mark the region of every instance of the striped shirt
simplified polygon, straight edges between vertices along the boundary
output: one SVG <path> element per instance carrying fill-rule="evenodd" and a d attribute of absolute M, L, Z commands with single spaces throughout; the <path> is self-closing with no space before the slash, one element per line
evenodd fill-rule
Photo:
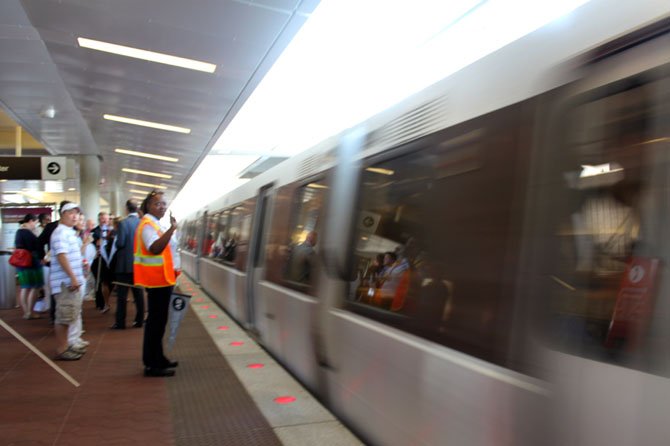
<path fill-rule="evenodd" d="M 59 224 L 52 234 L 50 240 L 51 251 L 52 257 L 50 271 L 50 284 L 53 295 L 61 292 L 61 282 L 68 286 L 72 284 L 70 278 L 64 270 L 56 257 L 60 254 L 65 254 L 71 268 L 79 283 L 84 285 L 83 269 L 83 265 L 80 244 L 75 229 L 62 224 Z"/>

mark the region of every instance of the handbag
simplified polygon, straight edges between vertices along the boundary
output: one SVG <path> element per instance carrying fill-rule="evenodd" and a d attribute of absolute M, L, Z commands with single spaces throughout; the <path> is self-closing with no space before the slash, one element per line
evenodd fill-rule
<path fill-rule="evenodd" d="M 33 261 L 31 252 L 25 249 L 19 249 L 15 249 L 9 259 L 9 264 L 15 267 L 29 268 L 33 265 Z"/>

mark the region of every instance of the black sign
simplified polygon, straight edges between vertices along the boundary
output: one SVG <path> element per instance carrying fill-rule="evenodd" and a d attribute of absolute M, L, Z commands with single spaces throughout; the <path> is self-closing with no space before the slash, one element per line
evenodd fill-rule
<path fill-rule="evenodd" d="M 0 157 L 0 179 L 41 179 L 41 162 L 39 157 Z"/>
<path fill-rule="evenodd" d="M 41 179 L 44 180 L 62 180 L 66 179 L 66 165 L 67 159 L 64 157 L 0 157 L 0 179 L 25 180 Z"/>

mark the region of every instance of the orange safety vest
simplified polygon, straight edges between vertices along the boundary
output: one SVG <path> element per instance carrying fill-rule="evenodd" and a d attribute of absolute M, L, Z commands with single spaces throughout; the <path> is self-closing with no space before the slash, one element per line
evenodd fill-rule
<path fill-rule="evenodd" d="M 158 224 L 150 216 L 144 216 L 141 220 L 136 230 L 134 242 L 134 259 L 133 264 L 134 284 L 148 288 L 154 288 L 171 286 L 176 283 L 176 277 L 173 264 L 171 249 L 169 245 L 165 248 L 161 254 L 155 255 L 148 250 L 144 245 L 142 238 L 142 232 L 145 225 L 149 225 L 153 227 L 160 237 L 164 234 Z"/>

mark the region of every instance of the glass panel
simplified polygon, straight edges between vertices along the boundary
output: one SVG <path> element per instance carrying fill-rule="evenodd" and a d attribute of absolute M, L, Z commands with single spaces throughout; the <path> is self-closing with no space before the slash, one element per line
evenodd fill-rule
<path fill-rule="evenodd" d="M 551 236 L 555 241 L 558 255 L 550 257 L 549 281 L 545 288 L 550 290 L 551 338 L 554 346 L 572 353 L 632 367 L 646 369 L 655 367 L 653 358 L 641 352 L 657 341 L 665 330 L 653 331 L 654 308 L 665 304 L 663 296 L 653 291 L 658 287 L 662 262 L 667 250 L 662 222 L 667 218 L 667 183 L 668 171 L 667 150 L 669 121 L 667 83 L 666 79 L 651 81 L 633 81 L 588 95 L 566 111 L 566 136 L 560 149 L 562 181 L 554 189 L 556 206 L 551 209 Z"/>
<path fill-rule="evenodd" d="M 212 218 L 213 225 L 211 227 L 213 238 L 213 245 L 209 257 L 221 262 L 224 260 L 224 248 L 228 239 L 227 227 L 229 215 L 229 210 L 224 211 L 220 211 L 214 214 Z"/>
<path fill-rule="evenodd" d="M 205 239 L 204 237 L 202 256 L 205 257 L 213 257 L 213 250 L 214 244 L 216 240 L 217 235 L 216 230 L 217 230 L 219 214 L 217 213 L 210 213 L 207 217 L 207 226 L 205 232 Z"/>
<path fill-rule="evenodd" d="M 293 212 L 291 219 L 292 223 L 289 236 L 290 240 L 287 250 L 284 272 L 284 285 L 309 294 L 315 295 L 317 256 L 318 233 L 325 187 L 322 183 L 313 182 L 296 190 Z"/>
<path fill-rule="evenodd" d="M 512 251 L 521 237 L 511 224 L 519 210 L 514 206 L 518 171 L 516 167 L 520 153 L 513 124 L 518 118 L 518 108 L 511 107 L 419 142 L 424 149 L 370 166 L 363 172 L 360 207 L 358 214 L 354 263 L 357 277 L 348 293 L 349 309 L 496 363 L 504 363 L 510 330 L 509 321 L 513 291 L 512 280 L 506 275 Z"/>

